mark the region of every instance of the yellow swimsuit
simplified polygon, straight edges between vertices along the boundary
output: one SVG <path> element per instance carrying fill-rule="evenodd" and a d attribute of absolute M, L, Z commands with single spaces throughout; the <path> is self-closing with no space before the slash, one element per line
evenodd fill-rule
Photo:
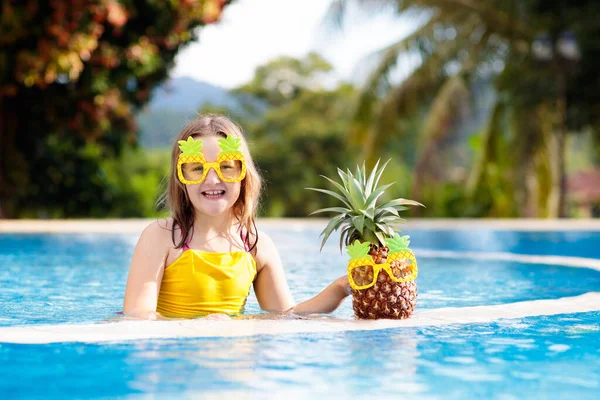
<path fill-rule="evenodd" d="M 185 245 L 183 254 L 169 266 L 165 268 L 157 303 L 157 312 L 166 317 L 182 317 L 186 318 L 200 316 L 212 313 L 236 314 L 242 311 L 251 287 L 257 272 L 256 263 L 251 253 L 242 251 L 223 253 L 208 252 L 190 249 Z"/>

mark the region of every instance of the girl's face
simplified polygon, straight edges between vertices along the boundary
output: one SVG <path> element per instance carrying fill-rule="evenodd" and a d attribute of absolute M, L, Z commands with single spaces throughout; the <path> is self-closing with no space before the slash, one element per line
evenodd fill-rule
<path fill-rule="evenodd" d="M 215 170 L 211 168 L 208 172 L 205 180 L 199 184 L 185 185 L 190 200 L 197 213 L 208 216 L 219 216 L 231 211 L 240 194 L 241 186 L 241 182 L 225 182 L 221 181 Z M 202 152 L 207 162 L 215 162 L 221 150 L 218 146 L 218 142 L 219 136 L 194 136 L 194 140 L 201 139 L 203 144 L 202 148 Z"/>

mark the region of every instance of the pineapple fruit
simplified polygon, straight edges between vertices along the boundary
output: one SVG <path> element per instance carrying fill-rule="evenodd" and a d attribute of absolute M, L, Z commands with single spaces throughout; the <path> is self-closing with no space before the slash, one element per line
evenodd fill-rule
<path fill-rule="evenodd" d="M 346 245 L 351 258 L 350 262 L 355 268 L 348 268 L 356 285 L 365 286 L 373 281 L 374 271 L 372 264 L 386 264 L 389 256 L 389 269 L 381 269 L 373 286 L 363 289 L 352 289 L 354 315 L 361 319 L 404 319 L 411 316 L 416 305 L 417 296 L 416 271 L 416 261 L 412 252 L 408 247 L 408 236 L 400 237 L 394 229 L 394 225 L 406 221 L 398 214 L 409 206 L 424 206 L 416 201 L 405 199 L 395 199 L 378 206 L 377 201 L 392 184 L 378 187 L 379 180 L 389 161 L 379 168 L 379 161 L 367 176 L 365 165 L 358 167 L 355 174 L 337 169 L 342 184 L 324 176 L 338 191 L 314 188 L 309 189 L 333 196 L 342 202 L 343 207 L 332 207 L 318 210 L 312 213 L 332 212 L 337 214 L 330 221 L 321 234 L 322 238 L 321 249 L 334 231 L 341 230 L 340 239 L 340 249 Z M 394 281 L 389 275 L 387 271 L 391 272 L 399 282 Z M 365 257 L 371 257 L 372 262 L 366 262 Z M 364 265 L 355 265 L 362 260 Z"/>

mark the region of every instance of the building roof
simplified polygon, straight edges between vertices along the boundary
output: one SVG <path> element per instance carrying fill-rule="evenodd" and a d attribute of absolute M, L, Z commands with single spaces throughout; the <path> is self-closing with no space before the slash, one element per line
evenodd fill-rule
<path fill-rule="evenodd" d="M 571 199 L 577 203 L 600 203 L 600 167 L 597 168 L 580 171 L 569 176 L 567 180 L 567 193 L 570 199 Z"/>

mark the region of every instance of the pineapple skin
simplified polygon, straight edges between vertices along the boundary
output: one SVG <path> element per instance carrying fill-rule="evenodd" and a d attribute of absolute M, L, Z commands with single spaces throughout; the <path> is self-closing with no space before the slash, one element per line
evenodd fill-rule
<path fill-rule="evenodd" d="M 396 282 L 391 279 L 386 271 L 382 270 L 379 274 L 375 285 L 369 288 L 360 290 L 352 289 L 352 295 L 353 299 L 352 303 L 355 317 L 359 319 L 405 319 L 410 317 L 414 311 L 417 301 L 417 287 L 416 280 L 405 282 Z M 379 247 L 372 245 L 370 254 L 376 264 L 386 263 L 388 250 L 387 247 Z M 401 268 L 402 260 L 396 260 L 391 263 L 392 269 Z"/>

